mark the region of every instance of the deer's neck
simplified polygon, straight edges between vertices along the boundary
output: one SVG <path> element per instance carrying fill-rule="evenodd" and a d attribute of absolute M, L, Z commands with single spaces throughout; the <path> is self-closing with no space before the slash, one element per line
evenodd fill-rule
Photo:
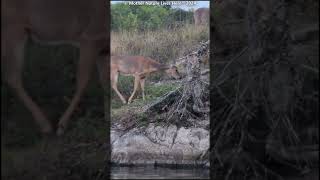
<path fill-rule="evenodd" d="M 164 71 L 170 68 L 168 65 L 166 65 L 156 62 L 157 63 L 152 63 L 151 66 L 150 70 L 154 71 L 152 72 L 160 71 Z"/>

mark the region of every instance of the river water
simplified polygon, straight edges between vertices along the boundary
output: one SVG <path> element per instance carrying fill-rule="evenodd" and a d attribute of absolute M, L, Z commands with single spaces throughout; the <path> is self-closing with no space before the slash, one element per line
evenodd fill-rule
<path fill-rule="evenodd" d="M 111 168 L 111 179 L 209 179 L 209 169 L 203 168 L 190 168 L 186 169 L 182 168 L 175 168 L 155 167 L 151 166 L 135 167 L 121 167 L 115 166 Z"/>

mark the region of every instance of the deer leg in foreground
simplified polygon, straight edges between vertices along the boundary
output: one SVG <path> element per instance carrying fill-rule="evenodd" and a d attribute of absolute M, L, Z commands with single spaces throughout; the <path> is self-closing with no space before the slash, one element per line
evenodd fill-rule
<path fill-rule="evenodd" d="M 141 78 L 143 79 L 140 79 L 140 83 L 141 87 L 143 100 L 145 101 L 145 78 Z"/>
<path fill-rule="evenodd" d="M 76 90 L 71 102 L 69 106 L 59 121 L 58 125 L 57 134 L 58 136 L 62 135 L 67 127 L 67 124 L 71 116 L 79 102 L 87 85 L 90 78 L 91 72 L 94 66 L 93 66 L 96 61 L 95 60 L 97 59 L 98 51 L 93 44 L 86 42 L 85 44 L 81 44 L 80 47 L 80 59 L 78 64 L 77 75 L 77 81 Z"/>
<path fill-rule="evenodd" d="M 120 98 L 123 103 L 126 104 L 126 100 L 125 99 L 119 91 L 117 87 L 119 72 L 117 72 L 113 71 L 111 74 L 111 81 L 112 87 Z"/>
<path fill-rule="evenodd" d="M 128 101 L 128 105 L 129 104 L 132 102 L 132 98 L 133 99 L 136 92 L 138 88 L 140 78 L 139 75 L 135 75 L 134 88 L 133 92 Z"/>
<path fill-rule="evenodd" d="M 51 133 L 53 130 L 49 120 L 46 117 L 40 108 L 32 99 L 27 93 L 23 86 L 22 78 L 22 74 L 24 57 L 24 48 L 26 40 L 26 37 L 23 31 L 19 33 L 11 33 L 15 30 L 2 34 L 2 55 L 1 59 L 3 68 L 2 71 L 4 79 L 8 84 L 10 88 L 12 88 L 18 97 L 32 114 L 35 121 L 40 127 L 41 132 L 45 134 Z"/>

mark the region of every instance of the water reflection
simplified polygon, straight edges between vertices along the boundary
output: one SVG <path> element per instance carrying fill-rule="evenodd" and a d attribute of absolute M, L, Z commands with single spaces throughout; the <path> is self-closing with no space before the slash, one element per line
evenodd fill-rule
<path fill-rule="evenodd" d="M 156 168 L 152 166 L 136 167 L 117 167 L 115 166 L 111 168 L 111 179 L 209 179 L 209 169 L 193 168 L 195 169 L 168 168 L 158 167 Z"/>

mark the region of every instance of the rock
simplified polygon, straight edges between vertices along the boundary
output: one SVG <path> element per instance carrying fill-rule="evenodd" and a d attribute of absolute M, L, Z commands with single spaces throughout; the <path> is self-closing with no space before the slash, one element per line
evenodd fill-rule
<path fill-rule="evenodd" d="M 112 151 L 111 162 L 119 164 L 133 164 L 137 165 L 142 164 L 166 164 L 189 165 L 208 165 L 208 159 L 201 159 L 200 156 L 207 152 L 209 148 L 209 131 L 201 128 L 191 128 L 187 129 L 182 127 L 178 129 L 174 124 L 167 127 L 158 126 L 152 123 L 144 130 L 141 130 L 137 128 L 131 130 L 122 136 L 119 135 L 120 133 L 112 129 L 111 133 Z"/>

